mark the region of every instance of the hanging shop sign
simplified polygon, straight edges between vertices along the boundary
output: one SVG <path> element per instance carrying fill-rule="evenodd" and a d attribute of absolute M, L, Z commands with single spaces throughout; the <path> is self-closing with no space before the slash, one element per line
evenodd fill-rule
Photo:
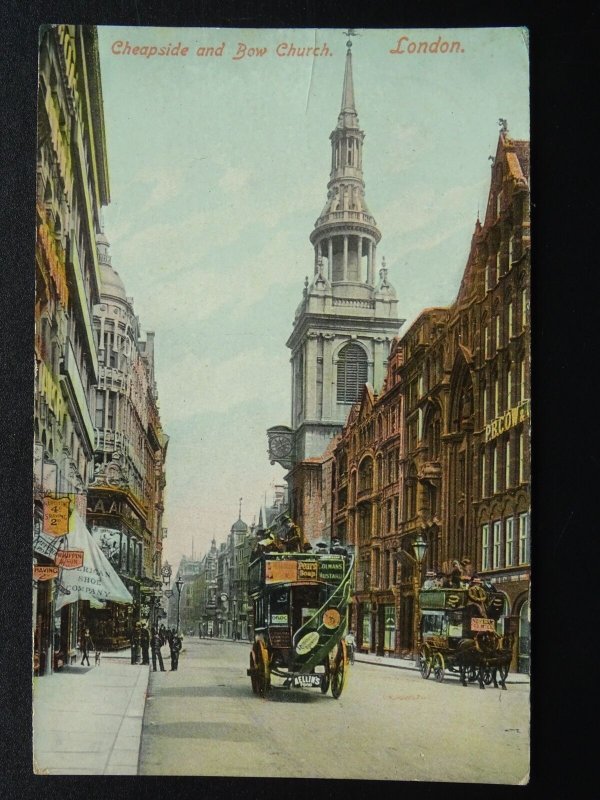
<path fill-rule="evenodd" d="M 43 514 L 43 532 L 55 536 L 62 536 L 69 533 L 69 510 L 70 502 L 68 497 L 56 498 L 48 497 L 44 497 Z"/>
<path fill-rule="evenodd" d="M 60 550 L 56 553 L 55 562 L 56 564 L 66 569 L 76 569 L 84 565 L 84 550 Z"/>
<path fill-rule="evenodd" d="M 33 576 L 34 580 L 43 581 L 54 579 L 58 576 L 59 568 L 56 566 L 34 565 L 33 568 Z"/>
<path fill-rule="evenodd" d="M 471 618 L 471 631 L 478 632 L 495 632 L 495 623 L 493 619 L 477 617 Z"/>

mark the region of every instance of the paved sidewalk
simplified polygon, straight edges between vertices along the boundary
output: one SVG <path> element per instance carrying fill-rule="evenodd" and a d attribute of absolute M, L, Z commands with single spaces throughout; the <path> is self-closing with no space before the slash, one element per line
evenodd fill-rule
<path fill-rule="evenodd" d="M 133 775 L 137 775 L 142 726 L 150 668 L 146 665 L 130 665 L 130 650 L 119 653 L 103 654 L 100 665 L 95 666 L 91 656 L 91 667 L 75 665 L 67 666 L 55 674 L 33 679 L 33 733 L 34 773 L 41 775 Z"/>

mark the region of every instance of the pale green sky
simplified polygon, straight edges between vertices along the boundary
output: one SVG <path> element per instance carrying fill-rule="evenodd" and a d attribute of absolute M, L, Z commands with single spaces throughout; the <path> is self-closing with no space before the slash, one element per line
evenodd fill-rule
<path fill-rule="evenodd" d="M 266 428 L 290 422 L 290 373 L 287 340 L 304 281 L 314 265 L 309 235 L 325 202 L 330 163 L 330 136 L 340 108 L 347 37 L 339 30 L 199 29 L 99 27 L 100 53 L 112 204 L 103 213 L 114 264 L 135 304 L 143 329 L 156 331 L 156 371 L 163 424 L 170 437 L 167 471 L 166 557 L 176 564 L 182 553 L 205 552 L 213 535 L 220 543 L 237 517 L 239 497 L 243 497 L 242 518 L 251 524 L 265 495 L 270 503 L 273 484 L 282 482 L 283 470 L 268 463 Z M 478 209 L 484 214 L 490 175 L 489 156 L 496 152 L 499 117 L 506 118 L 513 138 L 529 139 L 528 48 L 525 30 L 499 29 L 359 30 L 352 47 L 356 104 L 365 139 L 363 162 L 367 202 L 383 235 L 377 257 L 384 256 L 399 299 L 398 309 L 406 328 L 423 307 L 451 303 L 458 290 Z M 433 42 L 460 42 L 461 53 L 391 53 L 401 36 L 403 50 L 412 42 Z M 119 42 L 141 47 L 188 46 L 187 56 L 125 55 Z M 297 57 L 276 55 L 281 43 L 301 48 L 328 45 L 329 55 Z M 266 48 L 265 54 L 234 59 L 240 42 L 251 48 Z M 197 49 L 224 43 L 222 56 L 197 56 Z"/>

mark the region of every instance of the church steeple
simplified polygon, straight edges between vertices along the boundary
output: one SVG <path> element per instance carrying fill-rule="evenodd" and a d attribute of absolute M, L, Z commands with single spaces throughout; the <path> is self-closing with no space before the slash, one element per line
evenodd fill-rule
<path fill-rule="evenodd" d="M 338 127 L 353 127 L 358 128 L 358 119 L 355 107 L 352 67 L 351 44 L 349 41 L 347 49 L 345 70 L 343 88 L 341 108 L 340 114 L 338 120 Z M 346 119 L 346 115 L 354 117 L 348 121 Z"/>
<path fill-rule="evenodd" d="M 364 134 L 361 130 L 356 106 L 351 43 L 347 42 L 341 102 L 336 125 L 330 135 L 331 161 L 326 202 L 310 236 L 314 251 L 314 266 L 312 278 L 307 277 L 287 345 L 291 351 L 292 392 L 291 427 L 278 425 L 269 429 L 269 452 L 272 463 L 279 462 L 287 471 L 306 459 L 319 458 L 346 421 L 350 408 L 362 395 L 366 382 L 378 392 L 384 380 L 390 344 L 404 320 L 398 318 L 396 292 L 389 280 L 385 262 L 379 271 L 375 251 L 382 236 L 366 204 L 362 159 Z M 346 31 L 347 36 L 354 36 L 354 31 Z"/>
<path fill-rule="evenodd" d="M 343 283 L 359 284 L 372 289 L 375 284 L 376 250 L 381 234 L 366 204 L 362 164 L 363 145 L 365 134 L 360 128 L 355 101 L 351 44 L 348 40 L 341 103 L 337 124 L 330 136 L 332 154 L 330 177 L 327 187 L 327 200 L 310 238 L 315 250 L 314 275 L 321 273 L 330 284 Z"/>

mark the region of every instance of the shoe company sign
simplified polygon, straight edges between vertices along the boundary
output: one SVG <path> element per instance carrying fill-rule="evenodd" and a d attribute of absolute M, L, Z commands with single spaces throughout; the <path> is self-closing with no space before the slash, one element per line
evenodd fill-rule
<path fill-rule="evenodd" d="M 485 426 L 485 441 L 488 442 L 496 438 L 505 432 L 516 426 L 530 417 L 530 400 L 525 400 L 493 420 Z"/>

